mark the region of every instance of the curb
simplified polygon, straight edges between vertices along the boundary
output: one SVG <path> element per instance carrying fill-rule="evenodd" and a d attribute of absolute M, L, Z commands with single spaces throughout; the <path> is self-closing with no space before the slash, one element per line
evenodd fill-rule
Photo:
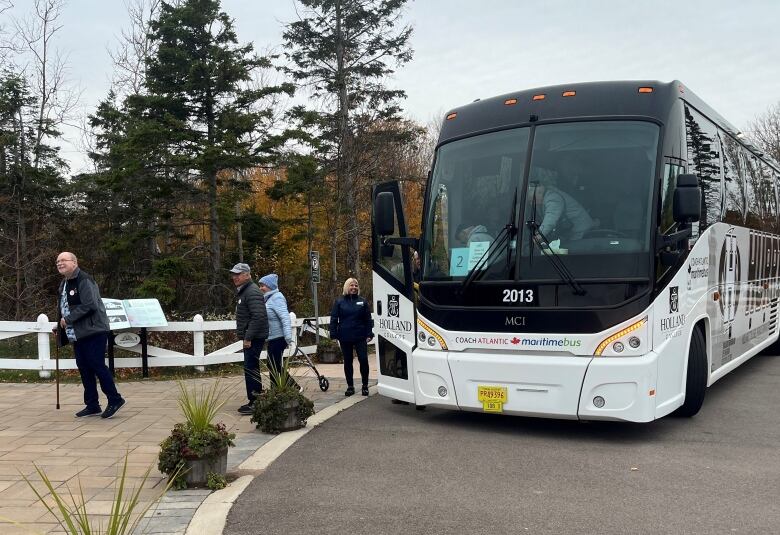
<path fill-rule="evenodd" d="M 222 533 L 231 507 L 255 477 L 261 473 L 286 450 L 316 426 L 320 425 L 332 417 L 367 398 L 363 396 L 354 395 L 325 408 L 308 419 L 306 427 L 278 435 L 259 448 L 256 452 L 237 467 L 238 470 L 258 471 L 258 474 L 242 476 L 223 489 L 210 494 L 197 509 L 186 530 L 185 535 L 201 535 L 205 533 Z M 369 390 L 370 395 L 377 395 L 377 386 L 372 386 Z"/>

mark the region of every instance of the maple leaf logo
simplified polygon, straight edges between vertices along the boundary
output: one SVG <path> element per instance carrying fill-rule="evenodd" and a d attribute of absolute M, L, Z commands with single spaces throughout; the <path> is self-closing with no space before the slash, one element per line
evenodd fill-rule
<path fill-rule="evenodd" d="M 519 338 L 515 337 L 509 341 L 515 345 L 519 344 L 521 340 Z"/>

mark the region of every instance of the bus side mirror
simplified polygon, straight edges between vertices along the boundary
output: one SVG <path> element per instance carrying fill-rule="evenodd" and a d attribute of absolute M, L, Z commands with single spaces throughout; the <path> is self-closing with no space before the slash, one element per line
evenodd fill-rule
<path fill-rule="evenodd" d="M 699 184 L 698 177 L 693 174 L 680 174 L 677 178 L 677 184 L 674 191 L 673 204 L 673 216 L 675 221 L 679 223 L 686 223 L 699 221 L 701 208 L 701 191 Z"/>
<path fill-rule="evenodd" d="M 386 191 L 378 194 L 374 201 L 374 224 L 377 235 L 382 236 L 389 236 L 395 233 L 395 223 L 394 215 L 395 209 L 393 195 L 391 192 Z"/>

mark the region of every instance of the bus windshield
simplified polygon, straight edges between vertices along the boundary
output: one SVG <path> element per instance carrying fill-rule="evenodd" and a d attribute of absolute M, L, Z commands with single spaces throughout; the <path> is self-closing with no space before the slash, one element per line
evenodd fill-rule
<path fill-rule="evenodd" d="M 428 190 L 423 276 L 424 280 L 463 280 L 476 269 L 479 280 L 560 280 L 561 275 L 547 256 L 556 255 L 576 279 L 649 277 L 650 222 L 659 126 L 651 122 L 607 120 L 540 125 L 533 129 L 526 127 L 484 134 L 448 143 L 438 149 L 432 178 Z M 501 247 L 491 247 L 500 235 Z"/>

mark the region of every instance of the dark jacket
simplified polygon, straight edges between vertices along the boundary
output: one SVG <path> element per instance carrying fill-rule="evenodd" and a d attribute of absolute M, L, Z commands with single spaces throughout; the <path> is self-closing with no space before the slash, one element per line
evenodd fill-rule
<path fill-rule="evenodd" d="M 349 342 L 373 337 L 373 321 L 369 301 L 358 295 L 344 295 L 336 301 L 330 314 L 330 338 Z"/>
<path fill-rule="evenodd" d="M 89 274 L 79 268 L 74 278 L 65 280 L 60 283 L 58 293 L 57 324 L 62 317 L 59 302 L 64 285 L 70 314 L 64 319 L 68 325 L 73 327 L 77 340 L 82 340 L 90 336 L 109 332 L 109 323 L 105 308 L 101 298 L 97 284 Z M 69 342 L 65 329 L 59 328 L 60 345 L 65 345 Z"/>
<path fill-rule="evenodd" d="M 261 291 L 254 282 L 250 281 L 237 290 L 236 320 L 238 337 L 242 340 L 249 340 L 264 339 L 268 337 L 269 330 L 265 300 Z"/>

